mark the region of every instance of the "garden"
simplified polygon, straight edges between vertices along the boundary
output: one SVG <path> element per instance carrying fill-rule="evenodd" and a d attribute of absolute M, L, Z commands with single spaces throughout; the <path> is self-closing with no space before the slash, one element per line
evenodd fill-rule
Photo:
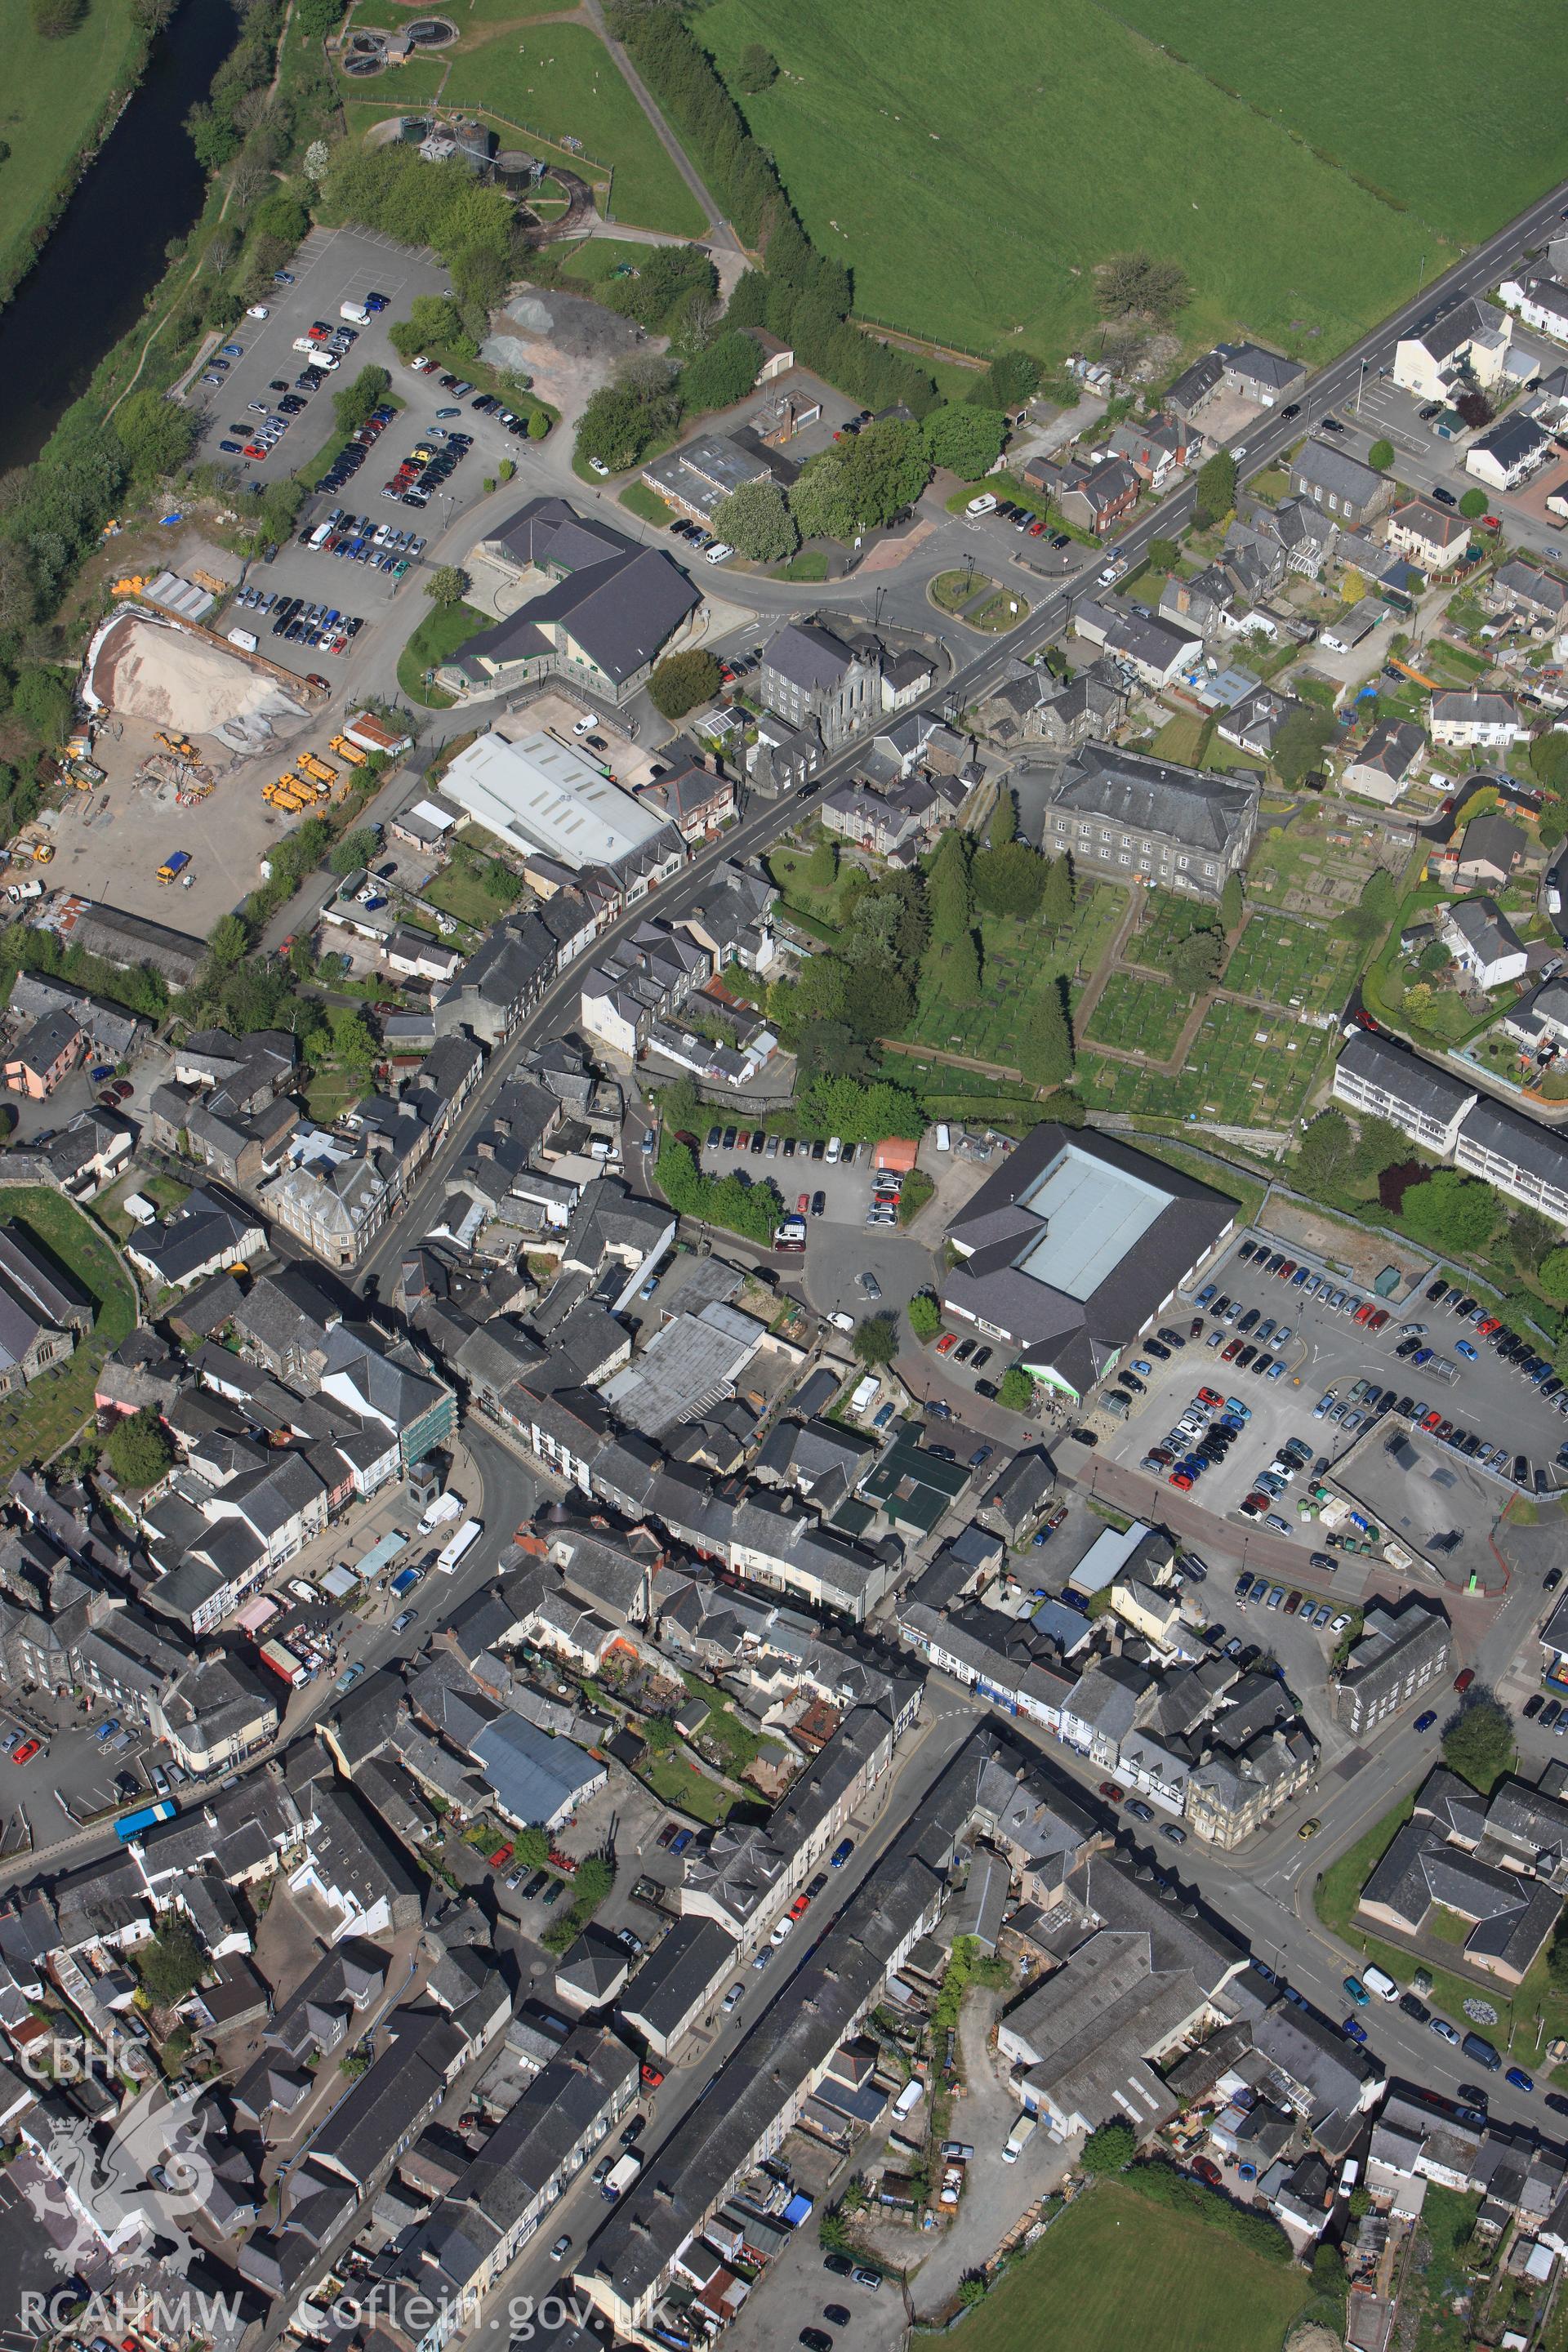
<path fill-rule="evenodd" d="M 963 2352 L 1125 2352 L 1128 2346 L 1157 2345 L 1162 2352 L 1276 2352 L 1311 2290 L 1304 2272 L 1244 2245 L 1221 2221 L 1222 2200 L 1213 2226 L 1182 2207 L 1163 2210 L 1115 2179 L 1101 2181 L 1055 2218 L 1042 2238 L 1001 2280 L 963 2325 Z"/>
<path fill-rule="evenodd" d="M 498 857 L 488 856 L 467 840 L 460 838 L 452 843 L 449 864 L 420 892 L 423 900 L 477 929 L 485 930 L 513 907 L 522 895 L 522 884 L 508 865 Z"/>
<path fill-rule="evenodd" d="M 71 1441 L 92 1413 L 97 1374 L 108 1354 L 129 1336 L 139 1318 L 134 1286 L 118 1264 L 110 1244 L 76 1205 L 47 1187 L 19 1186 L 0 1190 L 0 1224 L 16 1223 L 48 1252 L 94 1299 L 97 1310 L 92 1327 L 67 1363 L 47 1371 L 18 1392 L 0 1400 L 0 1481 L 20 1467 L 37 1469 Z"/>

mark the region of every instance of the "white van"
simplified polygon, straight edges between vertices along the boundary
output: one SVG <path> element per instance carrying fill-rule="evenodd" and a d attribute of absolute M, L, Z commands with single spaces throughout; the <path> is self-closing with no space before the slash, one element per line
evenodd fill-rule
<path fill-rule="evenodd" d="M 329 521 L 324 521 L 314 528 L 310 535 L 310 545 L 312 550 L 320 549 L 331 534 L 334 525 Z"/>
<path fill-rule="evenodd" d="M 370 322 L 372 314 L 368 308 L 363 304 L 350 299 L 340 304 L 340 318 L 362 328 Z"/>
<path fill-rule="evenodd" d="M 995 511 L 998 502 L 994 495 L 990 493 L 982 493 L 968 502 L 965 511 L 969 517 L 978 517 Z"/>
<path fill-rule="evenodd" d="M 1003 2163 L 1012 2164 L 1016 2162 L 1037 2129 L 1037 2116 L 1025 2113 L 1017 2121 L 1010 2133 L 1002 2151 Z"/>
<path fill-rule="evenodd" d="M 831 1136 L 827 1140 L 826 1150 L 825 1158 L 826 1165 L 837 1165 L 840 1160 L 843 1149 L 841 1139 L 837 1136 Z"/>
<path fill-rule="evenodd" d="M 253 653 L 258 651 L 258 639 L 254 633 L 236 626 L 226 632 L 228 640 L 243 651 Z"/>
<path fill-rule="evenodd" d="M 1374 1966 L 1368 1966 L 1362 1970 L 1363 1982 L 1368 1990 L 1387 2002 L 1396 2002 L 1400 1996 L 1398 1984 L 1385 1972 Z"/>
<path fill-rule="evenodd" d="M 944 1122 L 937 1125 L 935 1130 L 935 1148 L 940 1152 L 945 1153 L 951 1150 L 951 1132 L 948 1124 Z"/>
<path fill-rule="evenodd" d="M 899 2095 L 894 2105 L 894 2113 L 901 2118 L 907 2117 L 920 2103 L 925 2094 L 925 2084 L 918 2079 L 911 2079 Z"/>

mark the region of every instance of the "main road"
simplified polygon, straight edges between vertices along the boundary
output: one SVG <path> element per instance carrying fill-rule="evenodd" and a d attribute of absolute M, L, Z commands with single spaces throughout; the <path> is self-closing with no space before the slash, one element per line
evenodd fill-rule
<path fill-rule="evenodd" d="M 1417 325 L 1469 295 L 1483 292 L 1568 214 L 1567 181 L 1507 225 L 1309 382 L 1292 416 L 1268 411 L 1248 429 L 1245 444 L 1247 473 L 1265 468 L 1373 371 L 1391 362 L 1399 341 Z M 446 1177 L 484 1126 L 492 1096 L 531 1048 L 567 1025 L 579 975 L 572 969 L 553 982 L 506 1046 L 494 1054 L 463 1121 L 359 1268 L 356 1282 L 364 1291 L 417 1234 L 444 1191 Z M 651 914 L 675 919 L 693 907 L 719 863 L 755 854 L 854 772 L 863 747 L 856 743 L 833 756 L 806 790 L 780 803 L 761 803 L 732 830 L 700 854 L 669 888 L 626 912 L 599 942 L 605 949 Z M 1065 632 L 1076 605 L 1098 593 L 1095 568 L 1046 596 L 1019 631 L 983 649 L 927 697 L 922 708 L 954 717 L 997 683 L 1010 662 L 1043 648 Z M 1196 489 L 1191 481 L 1176 488 L 1114 543 L 1122 577 L 1138 568 L 1154 538 L 1171 536 L 1189 523 Z M 863 583 L 866 601 L 892 583 L 889 575 Z"/>

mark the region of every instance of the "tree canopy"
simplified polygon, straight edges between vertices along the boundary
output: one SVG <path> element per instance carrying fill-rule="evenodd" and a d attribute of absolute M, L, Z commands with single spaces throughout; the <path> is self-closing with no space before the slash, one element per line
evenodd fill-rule
<path fill-rule="evenodd" d="M 1443 1737 L 1443 1755 L 1448 1768 L 1483 1793 L 1489 1793 L 1497 1780 L 1509 1771 L 1514 1760 L 1513 1722 L 1509 1711 L 1489 1694 L 1472 1694 Z"/>
<path fill-rule="evenodd" d="M 1001 455 L 1006 435 L 1006 419 L 1000 410 L 974 405 L 967 402 L 939 406 L 926 419 L 922 428 L 926 451 L 933 466 L 951 471 L 965 481 L 974 481 L 987 473 Z"/>
<path fill-rule="evenodd" d="M 173 1462 L 173 1449 L 155 1412 L 150 1408 L 119 1419 L 110 1433 L 105 1450 L 116 1479 L 122 1487 L 132 1491 L 146 1488 L 165 1475 Z"/>
<path fill-rule="evenodd" d="M 676 720 L 717 693 L 722 682 L 722 673 L 716 656 L 706 648 L 695 647 L 666 657 L 655 667 L 648 683 L 649 697 L 663 718 Z"/>

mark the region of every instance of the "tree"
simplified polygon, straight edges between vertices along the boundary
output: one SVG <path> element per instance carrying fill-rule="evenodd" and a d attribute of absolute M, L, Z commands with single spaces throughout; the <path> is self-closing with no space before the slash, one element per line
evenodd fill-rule
<path fill-rule="evenodd" d="M 1454 409 L 1467 427 L 1479 431 L 1491 421 L 1494 414 L 1491 404 L 1479 389 L 1461 393 L 1454 401 Z"/>
<path fill-rule="evenodd" d="M 168 1916 L 155 1936 L 138 1948 L 134 1956 L 142 1988 L 157 2008 L 172 2009 L 199 1984 L 205 1967 L 205 1957 L 193 1931 L 183 1919 Z"/>
<path fill-rule="evenodd" d="M 1471 521 L 1479 520 L 1486 514 L 1489 509 L 1489 499 L 1486 492 L 1478 488 L 1466 491 L 1459 499 L 1458 510 L 1462 517 Z"/>
<path fill-rule="evenodd" d="M 1046 927 L 1053 930 L 1062 929 L 1072 922 L 1074 911 L 1074 896 L 1070 866 L 1065 855 L 1049 863 L 1046 873 L 1040 908 L 1041 919 Z"/>
<path fill-rule="evenodd" d="M 63 37 L 78 29 L 87 15 L 87 0 L 31 0 L 31 17 L 34 31 L 42 38 L 52 40 Z"/>
<path fill-rule="evenodd" d="M 1498 1195 L 1483 1181 L 1464 1176 L 1453 1170 L 1436 1170 L 1431 1177 L 1405 1192 L 1402 1214 L 1406 1230 L 1416 1239 L 1442 1254 L 1462 1255 L 1482 1248 L 1495 1229 L 1499 1210 Z"/>
<path fill-rule="evenodd" d="M 885 1367 L 895 1360 L 898 1343 L 897 1326 L 891 1315 L 885 1314 L 862 1320 L 856 1328 L 852 1340 L 853 1352 L 859 1362 L 870 1369 Z"/>
<path fill-rule="evenodd" d="M 647 1718 L 642 1727 L 647 1748 L 656 1755 L 668 1755 L 677 1747 L 679 1735 L 672 1721 L 668 1716 L 655 1715 Z"/>
<path fill-rule="evenodd" d="M 1170 969 L 1173 979 L 1184 988 L 1195 989 L 1213 983 L 1218 978 L 1227 955 L 1224 935 L 1218 929 L 1197 928 L 1175 942 L 1170 953 Z"/>
<path fill-rule="evenodd" d="M 1367 454 L 1367 463 L 1379 471 L 1384 471 L 1393 465 L 1394 458 L 1394 451 L 1392 443 L 1387 438 L 1379 438 L 1373 443 Z"/>
<path fill-rule="evenodd" d="M 713 516 L 714 531 L 750 561 L 778 562 L 794 554 L 800 545 L 800 531 L 779 485 L 771 479 L 746 482 L 721 501 Z"/>
<path fill-rule="evenodd" d="M 1547 1976 L 1553 1990 L 1561 1996 L 1568 1992 L 1568 1914 L 1564 1914 L 1554 1931 L 1547 1954 Z"/>
<path fill-rule="evenodd" d="M 223 971 L 237 964 L 249 953 L 252 938 L 248 927 L 239 916 L 231 913 L 218 919 L 208 937 L 208 945 L 214 963 Z"/>
<path fill-rule="evenodd" d="M 1269 757 L 1276 774 L 1286 786 L 1297 786 L 1309 772 L 1319 767 L 1334 730 L 1331 713 L 1304 703 L 1288 714 L 1279 730 Z"/>
<path fill-rule="evenodd" d="M 970 929 L 973 914 L 970 877 L 970 843 L 968 835 L 956 826 L 943 834 L 926 877 L 926 904 L 933 942 L 953 943 Z"/>
<path fill-rule="evenodd" d="M 615 1871 L 608 1858 L 601 1854 L 590 1854 L 581 1861 L 573 1880 L 574 1907 L 581 1926 L 607 1899 L 614 1887 Z"/>
<path fill-rule="evenodd" d="M 807 462 L 788 494 L 790 510 L 803 539 L 824 538 L 846 541 L 852 537 L 856 527 L 855 509 L 840 450 L 836 447 Z"/>
<path fill-rule="evenodd" d="M 190 455 L 196 429 L 195 417 L 152 389 L 132 393 L 114 414 L 113 427 L 133 475 L 143 481 L 172 474 L 183 466 Z"/>
<path fill-rule="evenodd" d="M 1079 2161 L 1081 2168 L 1094 2177 L 1123 2171 L 1133 2161 L 1137 2148 L 1136 2136 L 1130 2125 L 1112 2123 L 1101 2126 L 1089 2134 L 1080 2151 Z"/>
<path fill-rule="evenodd" d="M 64 741 L 70 730 L 74 705 L 70 689 L 55 672 L 36 664 L 21 670 L 17 677 L 12 697 L 12 711 L 45 745 L 51 748 Z"/>
<path fill-rule="evenodd" d="M 1163 537 L 1156 537 L 1151 541 L 1148 551 L 1148 562 L 1155 572 L 1168 575 L 1173 572 L 1180 559 L 1180 546 L 1177 541 Z"/>
<path fill-rule="evenodd" d="M 705 648 L 694 648 L 667 657 L 656 667 L 649 680 L 647 692 L 657 709 L 667 719 L 674 721 L 718 693 L 722 682 L 721 668 L 715 656 Z"/>
<path fill-rule="evenodd" d="M 980 905 L 993 914 L 1021 919 L 1033 915 L 1040 907 L 1047 881 L 1047 864 L 1031 845 L 1016 839 L 999 848 L 984 850 L 973 862 L 973 892 Z"/>
<path fill-rule="evenodd" d="M 977 1002 L 981 994 L 982 961 L 979 946 L 973 931 L 965 931 L 944 951 L 945 961 L 939 974 L 939 984 L 944 998 L 958 1006 L 970 1006 Z"/>
<path fill-rule="evenodd" d="M 1035 1403 L 1035 1385 L 1029 1375 L 1021 1366 L 1014 1365 L 1005 1370 L 999 1384 L 997 1402 L 1005 1410 L 1021 1413 L 1032 1411 Z"/>
<path fill-rule="evenodd" d="M 964 404 L 949 404 L 934 410 L 925 420 L 922 428 L 926 452 L 932 465 L 952 472 L 964 481 L 973 481 L 987 474 L 1002 453 L 1006 435 L 1006 417 L 998 410 Z"/>
<path fill-rule="evenodd" d="M 547 436 L 551 427 L 551 420 L 544 409 L 536 407 L 530 414 L 528 419 L 528 437 L 533 441 L 541 441 Z"/>
<path fill-rule="evenodd" d="M 804 879 L 809 887 L 821 891 L 830 889 L 836 881 L 838 868 L 838 846 L 831 835 L 822 833 L 816 840 L 807 858 L 804 871 Z"/>
<path fill-rule="evenodd" d="M 383 403 L 390 387 L 390 376 L 385 369 L 374 364 L 362 368 L 353 381 L 333 393 L 332 403 L 335 420 L 340 433 L 353 434 L 367 423 L 374 410 Z"/>
<path fill-rule="evenodd" d="M 1004 783 L 999 788 L 996 800 L 988 821 L 986 836 L 988 848 L 997 850 L 1006 846 L 1018 837 L 1017 812 L 1016 796 L 1011 787 Z"/>
<path fill-rule="evenodd" d="M 1540 1264 L 1538 1277 L 1543 1295 L 1555 1306 L 1568 1306 L 1568 1246 L 1561 1246 L 1551 1250 Z"/>
<path fill-rule="evenodd" d="M 448 609 L 461 603 L 467 594 L 470 584 L 468 575 L 461 567 L 454 564 L 443 564 L 435 571 L 426 583 L 425 593 L 440 609 Z"/>
<path fill-rule="evenodd" d="M 736 331 L 721 333 L 684 369 L 679 383 L 680 400 L 687 413 L 724 408 L 744 399 L 754 384 L 762 362 L 761 347 L 752 336 Z"/>
<path fill-rule="evenodd" d="M 1073 1066 L 1073 1044 L 1060 982 L 1051 981 L 1036 992 L 1026 1016 L 1017 1046 L 1018 1063 L 1025 1075 L 1040 1085 L 1061 1085 L 1071 1076 Z"/>
<path fill-rule="evenodd" d="M 996 408 L 1005 413 L 1018 410 L 1033 398 L 1040 384 L 1042 371 L 1039 362 L 1026 352 L 1016 351 L 999 355 L 984 374 L 976 378 L 967 397 L 977 406 Z"/>
<path fill-rule="evenodd" d="M 367 1076 L 374 1066 L 377 1054 L 376 1042 L 363 1014 L 350 1007 L 334 1007 L 331 1015 L 332 1050 L 339 1062 L 348 1069 Z"/>
<path fill-rule="evenodd" d="M 150 1408 L 131 1415 L 121 1416 L 108 1436 L 106 1450 L 117 1482 L 127 1490 L 139 1490 L 151 1486 L 165 1475 L 174 1461 L 172 1447 L 155 1412 Z"/>
<path fill-rule="evenodd" d="M 761 42 L 752 41 L 742 52 L 736 76 L 737 86 L 743 95 L 755 96 L 767 89 L 778 79 L 779 69 L 777 59 Z"/>
<path fill-rule="evenodd" d="M 515 1857 L 518 1864 L 531 1870 L 538 1870 L 547 1866 L 550 1853 L 550 1840 L 548 1832 L 537 1824 L 522 1827 L 517 1833 L 514 1841 Z"/>
<path fill-rule="evenodd" d="M 1139 319 L 1160 326 L 1167 323 L 1191 299 L 1191 290 L 1184 272 L 1177 263 L 1156 261 L 1142 250 L 1115 256 L 1097 267 L 1095 273 L 1097 297 L 1102 315 L 1110 319 Z"/>
<path fill-rule="evenodd" d="M 456 306 L 448 296 L 421 295 L 413 298 L 408 320 L 395 323 L 390 331 L 390 340 L 401 357 L 408 359 L 449 346 L 461 331 L 461 321 Z"/>
<path fill-rule="evenodd" d="M 1237 468 L 1235 457 L 1227 451 L 1220 450 L 1205 464 L 1197 476 L 1194 496 L 1194 521 L 1198 530 L 1206 529 L 1234 509 L 1237 491 Z"/>
<path fill-rule="evenodd" d="M 1222 925 L 1227 935 L 1234 933 L 1240 925 L 1245 909 L 1243 887 L 1240 875 L 1234 871 L 1227 875 L 1222 888 L 1219 904 Z"/>
<path fill-rule="evenodd" d="M 1297 1165 L 1299 1181 L 1308 1189 L 1316 1192 L 1334 1189 L 1350 1176 L 1355 1159 L 1355 1146 L 1350 1125 L 1343 1113 L 1331 1105 L 1308 1125 L 1301 1135 Z"/>
<path fill-rule="evenodd" d="M 341 838 L 331 850 L 328 862 L 332 872 L 342 877 L 366 866 L 381 847 L 380 836 L 373 828 L 363 827 L 354 829 Z"/>
<path fill-rule="evenodd" d="M 923 1344 L 935 1337 L 941 1327 L 941 1308 L 933 1293 L 924 1291 L 917 1294 L 909 1300 L 905 1310 L 913 1336 Z"/>
<path fill-rule="evenodd" d="M 1511 1715 L 1490 1694 L 1471 1692 L 1458 1717 L 1445 1730 L 1442 1741 L 1444 1759 L 1448 1768 L 1485 1795 L 1510 1769 L 1514 1761 L 1513 1727 Z"/>

